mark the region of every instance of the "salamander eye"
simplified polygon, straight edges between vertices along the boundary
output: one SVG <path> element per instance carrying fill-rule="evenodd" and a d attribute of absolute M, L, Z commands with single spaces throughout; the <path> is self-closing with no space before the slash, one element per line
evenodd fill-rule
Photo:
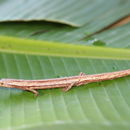
<path fill-rule="evenodd" d="M 3 86 L 4 83 L 0 83 L 0 86 Z"/>

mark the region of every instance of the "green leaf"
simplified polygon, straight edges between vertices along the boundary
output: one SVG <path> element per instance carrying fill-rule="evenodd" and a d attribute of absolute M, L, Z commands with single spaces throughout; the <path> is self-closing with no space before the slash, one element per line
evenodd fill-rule
<path fill-rule="evenodd" d="M 0 96 L 0 119 L 1 117 L 0 126 L 1 129 L 42 129 L 51 130 L 64 129 L 62 130 L 71 129 L 95 129 L 99 130 L 104 129 L 116 129 L 120 130 L 125 129 L 129 129 L 130 127 L 129 120 L 130 122 L 130 110 L 129 112 L 130 101 L 129 86 L 130 78 L 128 77 L 118 79 L 109 81 L 105 81 L 100 83 L 93 83 L 78 87 L 75 87 L 66 93 L 60 90 L 62 89 L 57 89 L 39 90 L 40 94 L 36 99 L 32 93 L 16 89 L 0 88 L 1 93 Z M 36 55 L 37 50 L 50 44 L 52 44 L 40 41 L 26 40 L 16 38 L 4 37 L 0 37 L 0 43 L 1 48 L 0 57 L 0 77 L 3 78 L 33 79 L 38 79 L 53 78 L 73 75 L 77 75 L 81 72 L 88 74 L 94 74 L 99 73 L 116 71 L 124 69 L 129 69 L 130 65 L 130 60 L 125 60 L 126 54 L 121 56 L 124 57 L 124 60 L 116 59 L 120 56 L 113 52 L 113 49 L 108 49 L 109 51 L 102 54 L 107 54 L 109 53 L 113 55 L 113 59 L 103 59 L 99 57 L 96 57 L 96 51 L 98 52 L 99 47 L 91 47 L 95 49 L 87 48 L 92 50 L 89 55 L 93 56 L 95 53 L 95 58 L 89 58 L 91 57 L 85 58 L 68 57 L 43 56 L 45 52 L 41 52 L 43 55 Z M 59 50 L 62 55 L 62 51 L 67 54 L 70 46 L 72 50 L 68 55 L 73 55 L 73 51 L 78 45 L 72 45 L 62 44 L 55 43 L 52 47 L 55 50 Z M 15 53 L 6 53 L 6 46 L 10 51 L 15 48 Z M 123 48 L 120 54 L 124 54 L 128 51 Z M 30 46 L 30 51 L 34 55 L 29 55 L 28 47 Z M 64 52 L 65 49 L 59 47 L 63 45 L 66 47 L 66 52 Z M 26 44 L 27 49 L 23 46 L 22 48 L 21 44 Z M 21 52 L 21 50 L 25 54 L 16 54 Z M 36 48 L 35 44 L 39 45 L 39 48 Z M 79 49 L 79 51 L 82 51 L 82 45 Z M 2 52 L 2 45 L 6 45 L 3 48 Z M 54 51 L 52 49 L 48 54 L 52 52 Z M 103 48 L 105 52 L 107 49 Z M 129 58 L 129 52 L 128 55 Z"/>
<path fill-rule="evenodd" d="M 33 5 L 31 4 L 31 0 L 26 1 L 24 0 L 19 1 L 15 0 L 0 0 L 0 21 L 27 20 L 44 20 L 68 24 L 74 26 L 81 26 L 83 27 L 76 28 L 60 24 L 43 22 L 14 22 L 0 23 L 0 35 L 7 35 L 5 36 L 0 36 L 0 78 L 34 79 L 41 79 L 63 77 L 73 75 L 77 75 L 81 72 L 88 74 L 93 74 L 107 72 L 111 72 L 130 68 L 130 53 L 129 49 L 117 49 L 101 47 L 94 47 L 95 45 L 102 46 L 119 47 L 117 48 L 125 47 L 129 47 L 130 40 L 129 39 L 129 24 L 119 28 L 104 32 L 93 37 L 81 40 L 82 38 L 98 31 L 126 15 L 129 13 L 130 1 L 111 0 L 107 1 L 106 0 L 82 1 L 77 0 L 67 1 L 57 0 L 53 1 L 49 0 L 43 0 L 39 1 L 33 0 Z M 27 129 L 64 130 L 71 129 L 80 130 L 78 129 L 101 130 L 108 129 L 115 130 L 130 129 L 130 100 L 129 87 L 130 81 L 129 76 L 126 77 L 98 83 L 93 83 L 78 87 L 75 87 L 66 93 L 61 91 L 61 89 L 57 89 L 39 90 L 40 94 L 36 99 L 32 93 L 16 89 L 0 88 L 1 93 L 0 96 L 0 129 Z M 94 45 L 92 48 L 84 45 Z M 62 9 L 67 7 L 67 10 Z M 5 37 L 7 36 L 14 36 L 12 37 Z M 115 38 L 119 40 L 114 41 Z M 37 40 L 44 40 L 42 41 L 35 41 Z M 54 42 L 48 42 L 50 41 L 56 41 Z M 45 10 L 44 13 L 41 11 Z"/>
<path fill-rule="evenodd" d="M 13 36 L 17 37 L 21 37 L 29 39 L 43 40 L 54 41 L 59 41 L 67 43 L 70 42 L 78 43 L 82 43 L 81 37 L 82 39 L 89 31 L 87 27 L 87 26 L 79 28 L 75 28 L 64 25 L 51 23 L 41 22 L 37 22 L 19 23 L 13 22 L 15 23 L 0 23 L 0 35 Z M 92 42 L 89 41 L 88 43 L 85 39 L 83 44 L 87 44 Z M 93 38 L 92 41 L 94 41 Z"/>
<path fill-rule="evenodd" d="M 96 24 L 95 29 L 98 23 L 99 25 L 97 26 L 101 26 L 101 28 L 110 24 L 126 15 L 130 13 L 129 9 L 130 1 L 110 0 L 109 1 L 103 0 L 91 0 L 93 1 L 85 0 L 80 0 L 82 1 L 76 0 L 66 0 L 68 1 L 62 0 L 53 0 L 55 1 L 49 0 L 41 0 L 37 2 L 37 0 L 27 0 L 29 1 L 21 0 L 4 0 L 1 1 L 0 10 L 1 8 L 0 15 L 0 21 L 30 21 L 35 20 L 40 21 L 42 20 L 47 21 L 56 22 L 68 24 L 74 26 L 79 26 L 90 23 L 95 20 L 94 24 Z M 104 21 L 101 23 L 99 22 Z"/>
<path fill-rule="evenodd" d="M 130 23 L 127 24 L 117 28 L 114 28 L 110 30 L 103 32 L 95 36 L 93 37 L 95 37 L 107 43 L 105 44 L 110 47 L 121 48 L 130 48 Z"/>
<path fill-rule="evenodd" d="M 73 87 L 70 91 L 65 93 L 59 89 L 39 90 L 40 96 L 36 98 L 32 93 L 16 89 L 0 88 L 1 93 L 0 96 L 0 105 L 1 103 L 0 111 L 1 115 L 0 128 L 17 129 L 21 128 L 28 129 L 26 128 L 45 129 L 59 129 L 76 128 L 77 129 L 82 128 L 95 129 L 99 130 L 104 128 L 116 130 L 117 129 L 121 130 L 125 128 L 129 128 L 130 114 L 129 108 L 130 102 L 129 85 L 130 77 L 126 77 L 110 81 L 107 81 L 99 83 L 94 83 L 78 87 Z M 116 71 L 129 68 L 130 60 L 114 60 L 83 58 L 64 58 L 33 55 L 16 54 L 12 54 L 0 53 L 0 78 L 9 78 L 32 79 L 36 79 L 53 78 L 62 76 L 77 75 L 82 72 L 89 74 L 100 73 L 105 72 Z"/>
<path fill-rule="evenodd" d="M 101 46 L 112 47 L 120 48 L 129 46 L 129 24 L 125 25 L 121 27 L 116 28 L 106 31 L 103 32 L 90 38 L 82 39 L 86 36 L 94 32 L 88 33 L 89 32 L 91 28 L 86 28 L 89 26 L 84 26 L 80 28 L 74 28 L 63 25 L 50 23 L 40 22 L 31 22 L 29 23 L 0 23 L 0 35 L 7 36 L 11 36 L 24 38 L 29 39 L 42 40 L 59 42 L 70 43 L 80 44 L 87 45 Z M 116 35 L 117 34 L 119 35 Z"/>

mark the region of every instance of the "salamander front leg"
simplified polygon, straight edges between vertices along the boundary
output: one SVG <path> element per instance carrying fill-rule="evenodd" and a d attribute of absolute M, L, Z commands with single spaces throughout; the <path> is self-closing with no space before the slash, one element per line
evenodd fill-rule
<path fill-rule="evenodd" d="M 69 86 L 62 89 L 62 90 L 66 92 L 72 88 L 75 84 L 75 82 L 69 85 Z"/>
<path fill-rule="evenodd" d="M 79 76 L 85 76 L 88 75 L 82 72 L 80 72 Z"/>
<path fill-rule="evenodd" d="M 67 87 L 63 88 L 63 92 L 64 90 L 65 92 L 69 90 L 74 86 L 78 84 L 77 83 L 81 80 L 79 79 L 80 80 L 71 84 Z M 86 74 L 81 72 L 80 72 L 79 76 L 86 76 Z"/>

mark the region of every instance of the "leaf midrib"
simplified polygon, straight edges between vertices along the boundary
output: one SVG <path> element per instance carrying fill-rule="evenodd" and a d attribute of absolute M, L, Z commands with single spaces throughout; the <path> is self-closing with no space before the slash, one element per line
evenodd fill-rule
<path fill-rule="evenodd" d="M 25 54 L 42 55 L 54 56 L 71 57 L 88 58 L 105 59 L 109 59 L 126 60 L 130 60 L 130 53 L 129 49 L 119 49 L 115 48 L 99 47 L 82 45 L 66 44 L 58 42 L 51 42 L 45 41 L 31 40 L 19 38 L 3 36 L 0 36 L 0 52 L 12 53 Z"/>

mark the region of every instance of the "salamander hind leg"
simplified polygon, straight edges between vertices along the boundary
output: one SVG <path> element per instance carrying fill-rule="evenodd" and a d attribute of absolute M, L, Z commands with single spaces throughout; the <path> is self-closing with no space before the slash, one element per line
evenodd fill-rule
<path fill-rule="evenodd" d="M 34 93 L 35 96 L 38 96 L 39 94 L 39 92 L 33 89 L 29 89 L 27 90 L 33 93 Z"/>

